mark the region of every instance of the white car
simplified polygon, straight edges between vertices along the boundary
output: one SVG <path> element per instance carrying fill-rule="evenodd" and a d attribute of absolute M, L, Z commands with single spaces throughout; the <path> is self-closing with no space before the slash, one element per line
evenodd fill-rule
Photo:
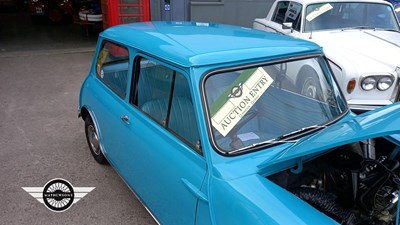
<path fill-rule="evenodd" d="M 252 27 L 262 30 L 276 32 L 312 41 L 322 46 L 331 66 L 333 72 L 345 96 L 350 107 L 357 112 L 362 112 L 371 110 L 377 107 L 390 104 L 400 99 L 399 89 L 400 71 L 400 27 L 393 8 L 389 3 L 378 0 L 351 0 L 347 1 L 339 0 L 295 0 L 291 1 L 279 0 L 274 2 L 266 18 L 255 19 Z M 316 98 L 318 82 L 312 72 L 308 72 L 299 80 L 302 94 Z"/>

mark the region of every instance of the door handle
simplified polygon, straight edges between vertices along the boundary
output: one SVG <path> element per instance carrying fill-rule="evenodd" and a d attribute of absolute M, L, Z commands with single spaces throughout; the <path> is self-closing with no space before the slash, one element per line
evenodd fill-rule
<path fill-rule="evenodd" d="M 126 115 L 124 115 L 119 118 L 125 123 L 129 125 L 130 124 L 129 119 L 130 118 Z"/>
<path fill-rule="evenodd" d="M 208 202 L 208 199 L 206 195 L 198 188 L 190 182 L 187 180 L 183 178 L 181 178 L 181 180 L 186 187 L 186 189 L 187 187 L 192 194 L 193 194 L 199 199 L 205 202 Z"/>

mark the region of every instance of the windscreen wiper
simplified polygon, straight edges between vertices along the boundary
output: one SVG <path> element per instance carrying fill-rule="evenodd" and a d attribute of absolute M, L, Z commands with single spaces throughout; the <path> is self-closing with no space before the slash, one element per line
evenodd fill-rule
<path fill-rule="evenodd" d="M 355 26 L 353 27 L 346 27 L 341 29 L 342 31 L 349 30 L 358 30 L 371 29 L 371 30 L 375 29 L 374 27 L 364 26 Z"/>
<path fill-rule="evenodd" d="M 265 141 L 252 144 L 253 145 L 246 146 L 242 148 L 234 150 L 229 152 L 229 154 L 235 154 L 235 153 L 243 151 L 244 149 L 248 149 L 256 147 L 265 145 L 269 145 L 285 143 L 296 143 L 300 140 L 296 139 L 288 140 L 282 140 L 291 137 L 296 136 L 302 133 L 309 131 L 316 130 L 328 127 L 324 125 L 313 125 L 311 126 L 305 127 L 286 134 L 280 136 L 276 138 Z"/>
<path fill-rule="evenodd" d="M 255 143 L 249 146 L 244 147 L 247 148 L 251 148 L 263 145 L 277 144 L 284 143 L 295 143 L 299 141 L 300 140 L 282 140 L 291 137 L 296 136 L 304 132 L 319 129 L 327 127 L 323 125 L 313 125 L 311 126 L 305 127 L 295 131 L 285 134 L 273 139 L 257 143 Z M 238 149 L 238 151 L 241 150 L 243 149 Z"/>
<path fill-rule="evenodd" d="M 391 29 L 377 28 L 372 29 L 375 31 L 387 31 L 400 33 L 400 31 L 395 29 Z"/>
<path fill-rule="evenodd" d="M 275 144 L 286 143 L 294 143 L 298 141 L 299 140 L 279 140 L 278 138 L 274 138 L 276 139 L 273 139 L 257 143 L 251 145 L 246 147 L 247 148 L 252 147 L 250 148 L 255 147 L 263 145 Z"/>
<path fill-rule="evenodd" d="M 296 136 L 302 133 L 307 131 L 319 129 L 327 127 L 324 125 L 310 125 L 312 126 L 305 127 L 283 135 L 277 138 L 277 140 L 285 139 L 291 137 Z"/>
<path fill-rule="evenodd" d="M 319 130 L 320 129 L 328 127 L 324 125 L 311 125 L 313 126 L 306 127 L 287 134 L 281 136 L 276 139 L 273 139 L 278 142 L 276 143 L 282 142 L 280 143 L 292 142 L 295 144 L 291 145 L 282 151 L 274 157 L 269 160 L 269 161 L 273 161 L 275 159 L 280 157 L 284 155 L 294 147 L 306 140 L 310 139 L 310 138 L 316 134 L 317 133 L 315 133 L 304 139 L 300 140 L 276 140 L 279 138 L 288 138 L 288 137 L 301 134 L 302 132 L 306 132 L 308 133 L 307 131 Z"/>
<path fill-rule="evenodd" d="M 265 141 L 252 144 L 253 145 L 246 146 L 242 148 L 230 151 L 229 154 L 234 154 L 238 152 L 240 152 L 246 149 L 249 149 L 260 146 L 269 145 L 285 143 L 295 143 L 299 140 L 279 140 L 276 138 L 274 139 L 272 139 Z"/>

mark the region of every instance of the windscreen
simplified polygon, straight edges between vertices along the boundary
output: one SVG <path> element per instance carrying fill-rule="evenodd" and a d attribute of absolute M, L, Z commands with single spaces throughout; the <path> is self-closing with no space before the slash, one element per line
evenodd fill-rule
<path fill-rule="evenodd" d="M 306 7 L 305 18 L 304 23 L 305 21 L 304 31 L 306 32 L 322 30 L 337 29 L 349 29 L 353 28 L 362 29 L 375 29 L 394 30 L 399 31 L 399 26 L 394 12 L 391 6 L 384 4 L 361 2 L 334 2 L 330 3 L 324 3 L 312 4 Z"/>
<path fill-rule="evenodd" d="M 286 61 L 273 64 L 233 69 L 228 69 L 210 74 L 205 80 L 204 91 L 213 141 L 216 148 L 224 153 L 237 152 L 268 143 L 272 140 L 287 139 L 285 135 L 309 126 L 326 124 L 336 119 L 345 111 L 347 106 L 341 96 L 323 57 L 316 57 L 291 61 Z"/>

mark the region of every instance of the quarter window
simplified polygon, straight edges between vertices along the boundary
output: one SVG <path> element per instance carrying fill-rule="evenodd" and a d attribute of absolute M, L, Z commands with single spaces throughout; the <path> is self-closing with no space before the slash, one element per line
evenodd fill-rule
<path fill-rule="evenodd" d="M 285 15 L 288 8 L 289 2 L 287 1 L 282 1 L 277 3 L 277 6 L 273 17 L 272 20 L 273 21 L 277 23 L 282 24 L 284 21 Z"/>
<path fill-rule="evenodd" d="M 154 61 L 143 58 L 137 60 L 139 67 L 139 75 L 137 81 L 137 85 L 136 94 L 133 100 L 135 105 L 154 120 L 173 133 L 193 148 L 200 152 L 199 143 L 199 134 L 194 112 L 193 104 L 187 80 L 180 72 L 176 71 Z"/>
<path fill-rule="evenodd" d="M 300 31 L 302 5 L 296 2 L 282 1 L 278 2 L 275 13 L 274 14 L 272 20 L 273 21 L 280 24 L 287 23 L 292 23 L 293 30 Z"/>
<path fill-rule="evenodd" d="M 104 83 L 114 92 L 122 98 L 124 98 L 126 94 L 127 83 L 127 79 L 129 66 L 129 54 L 127 48 L 107 41 L 103 42 L 103 43 L 97 59 L 96 68 L 97 77 Z"/>

